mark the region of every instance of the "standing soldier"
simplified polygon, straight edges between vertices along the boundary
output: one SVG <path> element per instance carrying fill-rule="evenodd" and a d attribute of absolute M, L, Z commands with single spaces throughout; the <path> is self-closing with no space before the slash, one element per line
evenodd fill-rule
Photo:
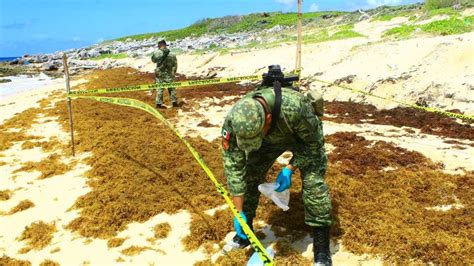
<path fill-rule="evenodd" d="M 293 156 L 288 165 L 281 170 L 276 179 L 275 191 L 281 192 L 291 187 L 291 177 L 296 168 L 300 169 L 302 180 L 302 195 L 305 211 L 305 223 L 313 228 L 313 248 L 315 265 L 331 265 L 331 256 L 329 248 L 330 238 L 331 213 L 332 207 L 328 187 L 324 180 L 327 163 L 327 157 L 325 151 L 322 123 L 318 116 L 322 115 L 322 98 L 317 100 L 292 89 L 290 82 L 285 81 L 281 68 L 277 65 L 269 67 L 269 72 L 264 75 L 262 86 L 256 90 L 247 94 L 235 104 L 227 116 L 222 128 L 222 139 L 224 166 L 225 173 L 233 201 L 242 216 L 252 230 L 252 223 L 255 216 L 260 194 L 257 188 L 259 184 L 264 182 L 266 173 L 280 155 L 286 151 L 291 151 Z M 248 246 L 249 241 L 236 217 L 234 217 L 235 236 L 224 248 L 224 252 Z"/>
<path fill-rule="evenodd" d="M 169 82 L 174 81 L 177 69 L 177 59 L 175 55 L 171 54 L 169 50 L 165 41 L 161 39 L 158 43 L 159 50 L 153 53 L 151 58 L 152 62 L 156 63 L 155 75 L 155 79 L 156 83 Z M 164 88 L 157 88 L 156 105 L 157 108 L 166 108 L 163 104 L 163 92 Z M 168 90 L 173 107 L 178 107 L 178 101 L 176 95 L 176 88 L 168 88 Z"/>

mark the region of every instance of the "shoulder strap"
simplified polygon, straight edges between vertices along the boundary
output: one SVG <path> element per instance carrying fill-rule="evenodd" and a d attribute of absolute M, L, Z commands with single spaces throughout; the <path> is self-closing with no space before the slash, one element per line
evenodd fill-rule
<path fill-rule="evenodd" d="M 282 94 L 281 87 L 281 83 L 277 81 L 275 81 L 273 85 L 275 96 L 275 101 L 272 112 L 272 118 L 270 130 L 269 132 L 272 132 L 275 127 L 280 116 L 281 108 Z"/>

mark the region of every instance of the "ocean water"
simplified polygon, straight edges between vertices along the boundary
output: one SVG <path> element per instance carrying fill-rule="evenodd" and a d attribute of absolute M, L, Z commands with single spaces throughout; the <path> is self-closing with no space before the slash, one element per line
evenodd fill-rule
<path fill-rule="evenodd" d="M 52 78 L 48 76 L 43 73 L 38 74 L 40 75 L 30 76 L 23 75 L 15 76 L 10 76 L 0 78 L 2 79 L 8 79 L 12 81 L 5 83 L 0 83 L 0 101 L 18 93 L 37 89 L 51 84 L 53 80 Z"/>
<path fill-rule="evenodd" d="M 16 58 L 20 58 L 18 57 L 0 57 L 0 62 L 9 62 L 15 60 Z"/>

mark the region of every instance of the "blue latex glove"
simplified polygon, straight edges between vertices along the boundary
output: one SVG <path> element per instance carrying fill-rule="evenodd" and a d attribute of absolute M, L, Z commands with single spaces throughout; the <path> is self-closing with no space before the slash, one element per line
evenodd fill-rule
<path fill-rule="evenodd" d="M 239 237 L 240 238 L 245 240 L 247 237 L 243 230 L 243 229 L 238 220 L 236 216 L 234 216 L 234 228 L 236 232 Z M 240 213 L 242 217 L 245 222 L 246 224 L 247 222 L 247 218 L 244 213 L 245 212 L 240 212 Z"/>
<path fill-rule="evenodd" d="M 286 167 L 282 169 L 278 175 L 276 180 L 276 184 L 278 184 L 278 188 L 277 185 L 275 191 L 279 192 L 283 192 L 285 190 L 290 188 L 291 184 L 291 177 L 293 173 L 294 172 Z"/>

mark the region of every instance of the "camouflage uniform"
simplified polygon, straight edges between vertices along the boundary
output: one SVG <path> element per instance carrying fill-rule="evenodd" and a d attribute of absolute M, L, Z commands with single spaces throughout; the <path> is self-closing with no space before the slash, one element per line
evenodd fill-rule
<path fill-rule="evenodd" d="M 275 128 L 269 134 L 263 138 L 262 144 L 258 150 L 247 153 L 238 147 L 236 137 L 232 130 L 236 128 L 236 123 L 246 123 L 232 116 L 234 109 L 228 114 L 222 128 L 224 168 L 230 191 L 233 196 L 244 195 L 244 202 L 243 211 L 251 221 L 254 218 L 258 204 L 260 194 L 257 188 L 259 184 L 264 182 L 266 173 L 281 154 L 286 151 L 294 153 L 290 163 L 301 171 L 303 190 L 303 201 L 305 209 L 305 223 L 311 226 L 329 226 L 331 222 L 331 213 L 332 207 L 328 188 L 324 180 L 327 163 L 327 158 L 324 147 L 324 138 L 321 120 L 316 115 L 307 97 L 302 94 L 291 89 L 282 88 L 282 95 L 281 112 Z M 274 102 L 273 88 L 262 88 L 246 95 L 243 99 L 252 98 L 257 94 L 264 97 L 272 111 Z"/>
<path fill-rule="evenodd" d="M 171 54 L 169 48 L 163 48 L 153 53 L 151 58 L 152 62 L 156 63 L 157 66 L 155 70 L 155 79 L 156 83 L 167 82 L 172 82 L 175 77 L 177 69 L 177 60 L 175 55 Z M 163 88 L 160 88 L 157 90 L 156 103 L 157 104 L 163 105 Z M 172 102 L 177 104 L 176 90 L 175 88 L 167 88 Z"/>

